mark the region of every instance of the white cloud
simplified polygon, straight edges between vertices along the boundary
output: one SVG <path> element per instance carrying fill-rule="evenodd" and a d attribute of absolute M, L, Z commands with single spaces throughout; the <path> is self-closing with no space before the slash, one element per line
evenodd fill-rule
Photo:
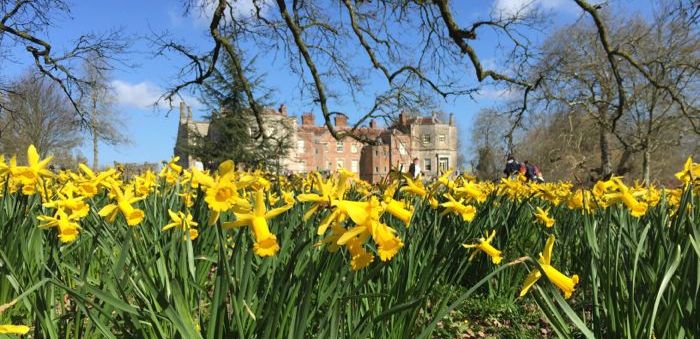
<path fill-rule="evenodd" d="M 505 15 L 512 15 L 520 12 L 521 15 L 537 8 L 545 10 L 561 9 L 565 4 L 564 0 L 496 0 L 494 3 L 494 11 L 497 13 L 501 13 Z"/>
<path fill-rule="evenodd" d="M 252 1 L 257 1 L 261 9 L 261 15 L 266 15 L 271 8 L 272 0 L 234 0 L 228 5 L 232 6 L 234 14 L 237 19 L 251 18 L 255 16 L 256 9 Z M 218 2 L 214 0 L 195 0 L 193 15 L 197 24 L 208 26 L 210 23 L 212 16 Z M 228 9 L 225 14 L 228 15 Z"/>
<path fill-rule="evenodd" d="M 156 102 L 159 108 L 169 109 L 168 103 L 162 100 L 161 97 L 165 90 L 158 86 L 148 81 L 144 81 L 137 83 L 131 83 L 121 80 L 113 80 L 111 83 L 115 96 L 117 104 L 125 107 L 143 109 L 153 109 Z M 201 103 L 193 97 L 185 95 L 183 98 L 188 105 L 194 108 L 201 107 Z"/>
<path fill-rule="evenodd" d="M 481 89 L 475 96 L 476 100 L 482 99 L 489 100 L 502 101 L 506 101 L 514 99 L 519 96 L 521 92 L 506 88 L 495 88 L 491 86 L 488 86 Z"/>

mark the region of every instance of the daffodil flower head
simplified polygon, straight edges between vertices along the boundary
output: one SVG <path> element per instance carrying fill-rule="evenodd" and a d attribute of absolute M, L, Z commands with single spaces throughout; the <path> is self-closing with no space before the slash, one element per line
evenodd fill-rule
<path fill-rule="evenodd" d="M 344 245 L 353 238 L 358 237 L 365 240 L 369 234 L 377 245 L 377 250 L 382 261 L 388 261 L 396 255 L 399 249 L 403 247 L 404 243 L 396 235 L 395 230 L 380 222 L 379 218 L 384 211 L 383 207 L 376 196 L 372 196 L 369 201 L 363 202 L 341 200 L 334 203 L 343 213 L 347 214 L 356 225 L 344 233 L 337 241 L 338 245 Z"/>
<path fill-rule="evenodd" d="M 464 205 L 461 200 L 459 202 L 449 194 L 445 194 L 444 196 L 449 201 L 439 204 L 446 209 L 440 215 L 444 215 L 450 212 L 460 215 L 465 222 L 471 222 L 475 218 L 476 214 L 476 208 L 471 205 Z"/>
<path fill-rule="evenodd" d="M 247 226 L 251 228 L 255 242 L 253 248 L 255 253 L 259 256 L 274 256 L 278 252 L 280 248 L 275 235 L 270 232 L 267 221 L 280 215 L 292 207 L 292 205 L 287 205 L 267 211 L 265 201 L 265 193 L 261 188 L 253 192 L 254 199 L 254 203 L 252 208 L 246 212 L 242 213 L 234 213 L 237 220 L 224 223 L 223 226 L 225 229 L 232 228 L 238 228 Z"/>
<path fill-rule="evenodd" d="M 551 264 L 552 252 L 555 239 L 554 235 L 550 235 L 545 246 L 544 250 L 540 255 L 538 262 L 541 269 L 533 269 L 528 276 L 527 276 L 519 297 L 523 297 L 528 291 L 541 277 L 543 271 L 549 280 L 564 293 L 565 298 L 570 298 L 575 289 L 575 287 L 579 281 L 578 275 L 575 275 L 568 277 L 556 269 Z"/>
<path fill-rule="evenodd" d="M 76 223 L 77 217 L 68 214 L 60 207 L 53 216 L 39 216 L 36 218 L 44 223 L 38 226 L 43 229 L 54 228 L 58 228 L 58 237 L 61 242 L 68 243 L 76 240 L 79 233 L 80 226 Z"/>
<path fill-rule="evenodd" d="M 110 191 L 114 196 L 116 203 L 109 204 L 103 207 L 98 213 L 101 216 L 106 218 L 110 222 L 114 222 L 119 212 L 124 216 L 129 226 L 136 226 L 142 221 L 145 216 L 143 210 L 135 208 L 131 205 L 143 199 L 141 198 L 134 197 L 133 190 L 128 186 L 123 192 L 117 183 L 112 183 Z"/>
<path fill-rule="evenodd" d="M 22 325 L 4 324 L 0 324 L 0 334 L 11 334 L 24 335 L 28 333 L 30 329 L 28 326 Z M 3 311 L 17 303 L 17 299 L 14 300 L 4 305 L 0 305 L 0 313 L 3 313 Z"/>
<path fill-rule="evenodd" d="M 198 223 L 193 221 L 193 216 L 188 212 L 183 213 L 182 211 L 176 213 L 169 209 L 168 211 L 171 221 L 170 223 L 165 225 L 160 231 L 165 231 L 174 228 L 178 228 L 183 231 L 187 231 L 191 240 L 193 240 L 197 238 L 199 234 L 198 230 L 194 227 L 198 225 Z M 186 240 L 187 236 L 186 234 L 183 238 Z"/>
<path fill-rule="evenodd" d="M 534 216 L 548 228 L 550 228 L 554 226 L 555 220 L 548 215 L 548 209 L 544 210 L 540 207 L 536 207 L 536 211 L 534 214 Z"/>
<path fill-rule="evenodd" d="M 480 251 L 491 257 L 493 263 L 497 265 L 502 261 L 502 252 L 491 245 L 491 243 L 497 233 L 494 229 L 489 236 L 487 232 L 487 238 L 480 238 L 478 244 L 463 244 L 462 247 L 469 249 L 474 249 L 471 254 L 469 260 L 473 260 L 474 258 Z"/>

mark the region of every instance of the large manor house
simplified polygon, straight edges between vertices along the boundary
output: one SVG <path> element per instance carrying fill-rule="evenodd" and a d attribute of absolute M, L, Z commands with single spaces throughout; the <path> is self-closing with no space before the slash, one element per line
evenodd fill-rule
<path fill-rule="evenodd" d="M 266 108 L 264 112 L 264 133 L 272 134 L 287 133 L 292 146 L 285 157 L 278 162 L 285 171 L 296 173 L 302 173 L 310 171 L 333 171 L 343 168 L 358 174 L 361 179 L 371 182 L 378 182 L 393 169 L 407 172 L 414 158 L 418 158 L 421 171 L 427 176 L 436 176 L 439 172 L 456 166 L 457 156 L 457 131 L 452 113 L 447 121 L 441 121 L 436 114 L 429 116 L 415 116 L 402 112 L 390 126 L 380 127 L 373 119 L 364 127 L 358 128 L 356 132 L 377 141 L 374 145 L 363 144 L 353 139 L 335 140 L 324 125 L 316 125 L 314 115 L 310 113 L 303 113 L 300 119 L 296 116 L 287 114 L 286 106 L 282 105 L 279 109 Z M 206 136 L 209 132 L 209 121 L 193 121 L 191 110 L 185 103 L 181 101 L 179 125 L 175 152 L 180 158 L 181 164 L 186 167 L 198 167 L 202 164 L 188 154 L 182 154 L 182 143 L 189 143 L 194 132 Z M 352 128 L 345 115 L 334 115 L 334 125 L 338 131 Z"/>

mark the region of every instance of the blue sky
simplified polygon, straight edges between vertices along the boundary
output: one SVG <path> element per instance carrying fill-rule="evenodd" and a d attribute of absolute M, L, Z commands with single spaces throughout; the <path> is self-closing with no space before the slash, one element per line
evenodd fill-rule
<path fill-rule="evenodd" d="M 132 0 L 112 1 L 102 0 L 98 1 L 73 1 L 71 17 L 60 18 L 45 36 L 56 46 L 69 46 L 72 41 L 85 32 L 100 32 L 118 28 L 137 39 L 126 58 L 133 68 L 120 67 L 112 73 L 118 103 L 117 108 L 125 119 L 126 133 L 130 136 L 131 144 L 115 146 L 101 145 L 101 165 L 111 165 L 113 161 L 130 162 L 159 161 L 172 156 L 177 127 L 178 113 L 176 109 L 168 113 L 167 108 L 154 109 L 152 105 L 167 86 L 174 81 L 176 73 L 185 60 L 173 55 L 166 57 L 155 57 L 153 48 L 144 37 L 154 32 L 168 31 L 174 38 L 205 49 L 210 43 L 205 33 L 207 19 L 196 15 L 184 16 L 181 2 L 170 0 Z M 319 109 L 298 95 L 298 81 L 278 55 L 256 50 L 256 46 L 246 46 L 248 55 L 258 55 L 257 72 L 265 75 L 265 86 L 273 90 L 272 101 L 276 106 L 285 102 L 290 113 L 297 114 L 307 111 L 316 113 L 318 122 Z M 461 137 L 468 143 L 469 126 L 475 114 L 480 108 L 498 104 L 505 94 L 492 88 L 484 88 L 474 101 L 464 96 L 440 102 L 440 110 L 454 113 L 458 123 L 463 131 Z M 493 9 L 512 10 L 532 1 L 518 0 L 475 1 L 469 0 L 452 1 L 456 17 L 462 22 L 486 14 Z M 548 11 L 554 24 L 562 24 L 576 19 L 580 14 L 571 0 L 534 0 L 537 5 Z M 347 100 L 335 102 L 331 110 L 349 113 L 351 121 L 374 100 L 373 92 L 369 91 L 358 97 L 357 103 Z M 498 50 L 493 36 L 485 34 L 473 44 L 486 65 L 496 65 Z M 29 67 L 30 63 L 22 49 L 17 49 L 14 63 L 0 66 L 0 77 L 11 78 Z M 193 96 L 186 96 L 188 103 L 193 105 L 195 116 L 207 114 Z M 465 76 L 472 81 L 475 77 L 465 61 L 463 69 Z M 79 151 L 90 159 L 91 148 L 85 144 Z M 644 2 L 637 2 L 633 9 L 644 9 Z M 240 0 L 243 7 L 251 0 Z M 532 38 L 536 40 L 541 38 L 533 32 Z"/>

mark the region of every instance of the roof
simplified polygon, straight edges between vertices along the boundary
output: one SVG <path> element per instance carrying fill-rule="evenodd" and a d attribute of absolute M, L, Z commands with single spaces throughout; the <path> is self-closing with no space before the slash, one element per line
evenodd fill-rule
<path fill-rule="evenodd" d="M 298 133 L 301 134 L 307 133 L 308 134 L 312 134 L 316 136 L 319 136 L 327 133 L 330 134 L 330 132 L 325 125 L 320 126 L 314 125 L 302 125 L 298 127 Z M 376 137 L 380 136 L 385 129 L 361 127 L 356 129 L 355 134 L 367 137 Z M 335 130 L 342 131 L 347 131 L 351 130 L 351 127 L 339 127 Z"/>
<path fill-rule="evenodd" d="M 206 135 L 208 132 L 210 123 L 207 121 L 191 121 L 189 127 L 196 132 L 201 135 Z"/>
<path fill-rule="evenodd" d="M 430 117 L 423 116 L 419 116 L 417 117 L 409 118 L 407 121 L 408 124 L 427 125 L 444 124 L 436 117 L 438 116 L 428 116 Z"/>

